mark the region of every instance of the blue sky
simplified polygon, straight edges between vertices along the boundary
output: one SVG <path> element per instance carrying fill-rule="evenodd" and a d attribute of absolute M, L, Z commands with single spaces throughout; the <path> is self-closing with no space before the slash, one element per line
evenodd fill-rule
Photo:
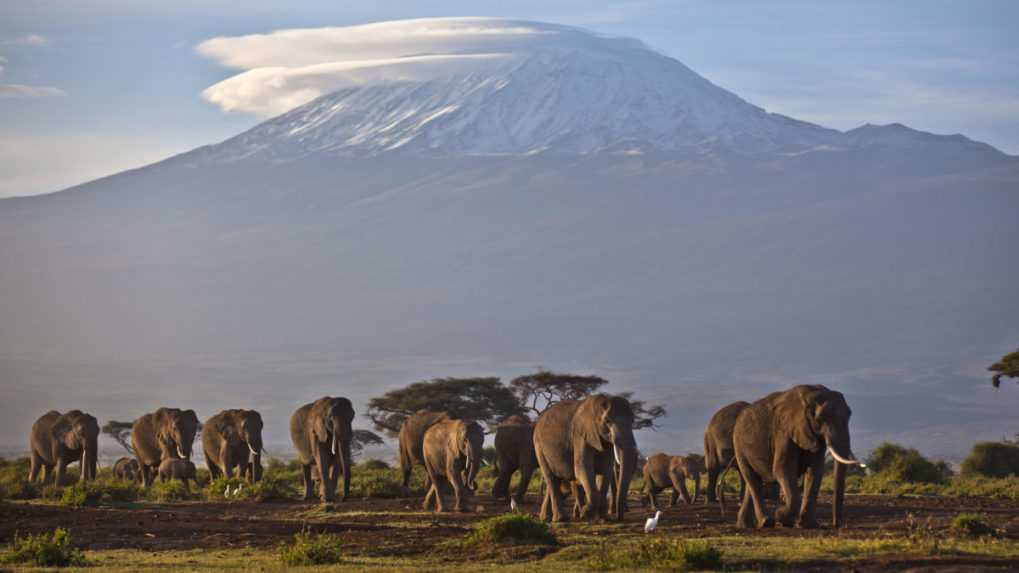
<path fill-rule="evenodd" d="M 174 2 L 1 0 L 0 17 L 0 196 L 47 192 L 149 162 L 232 135 L 260 121 L 253 114 L 225 113 L 199 96 L 204 89 L 236 73 L 195 52 L 196 45 L 211 38 L 265 32 L 287 28 L 352 25 L 394 19 L 436 16 L 501 16 L 574 25 L 605 33 L 636 37 L 755 104 L 780 113 L 846 130 L 864 123 L 898 122 L 937 133 L 961 133 L 1019 155 L 1019 40 L 1013 25 L 1019 18 L 1019 3 L 1008 1 L 861 1 L 837 5 L 805 1 L 763 2 L 609 2 L 562 0 L 508 2 L 433 0 L 370 3 L 178 1 Z"/>

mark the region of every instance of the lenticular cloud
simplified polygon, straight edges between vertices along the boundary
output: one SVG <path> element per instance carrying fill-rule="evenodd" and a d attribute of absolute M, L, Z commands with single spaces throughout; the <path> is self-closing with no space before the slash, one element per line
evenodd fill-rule
<path fill-rule="evenodd" d="M 197 52 L 228 68 L 241 72 L 204 90 L 201 96 L 225 111 L 251 112 L 263 116 L 277 115 L 320 96 L 343 88 L 397 81 L 421 81 L 501 63 L 527 52 L 549 47 L 576 49 L 632 47 L 640 44 L 634 40 L 605 38 L 580 29 L 550 24 L 490 18 L 435 18 L 384 22 L 357 26 L 282 30 L 266 34 L 212 38 L 197 45 Z"/>
<path fill-rule="evenodd" d="M 266 34 L 212 38 L 197 45 L 197 52 L 226 67 L 244 71 L 204 90 L 202 97 L 226 111 L 243 111 L 265 116 L 277 115 L 322 95 L 346 87 L 393 81 L 421 81 L 501 61 L 541 44 L 562 39 L 562 33 L 574 35 L 580 31 L 553 25 L 485 18 L 438 18 L 387 22 L 356 26 L 282 30 Z"/>

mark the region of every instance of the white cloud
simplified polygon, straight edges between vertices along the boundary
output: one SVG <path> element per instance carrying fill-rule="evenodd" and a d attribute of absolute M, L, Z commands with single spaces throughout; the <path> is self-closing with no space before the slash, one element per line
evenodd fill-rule
<path fill-rule="evenodd" d="M 244 71 L 204 90 L 201 97 L 227 111 L 243 111 L 265 116 L 276 115 L 327 93 L 346 87 L 396 81 L 425 80 L 460 71 L 503 61 L 513 55 L 552 43 L 587 41 L 597 37 L 574 28 L 540 23 L 490 18 L 435 18 L 384 22 L 357 26 L 283 30 L 265 34 L 212 38 L 197 45 L 196 52 L 226 67 Z"/>
<path fill-rule="evenodd" d="M 14 44 L 37 47 L 47 47 L 50 43 L 49 38 L 43 35 L 37 34 L 29 34 L 7 42 L 9 44 Z"/>
<path fill-rule="evenodd" d="M 0 97 L 9 97 L 32 98 L 46 97 L 65 96 L 66 92 L 58 88 L 49 86 L 34 86 L 19 84 L 0 84 Z"/>

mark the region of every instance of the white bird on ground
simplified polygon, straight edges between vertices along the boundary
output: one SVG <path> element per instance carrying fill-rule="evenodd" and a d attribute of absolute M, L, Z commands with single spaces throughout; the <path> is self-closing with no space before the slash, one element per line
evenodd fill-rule
<path fill-rule="evenodd" d="M 225 489 L 223 493 L 224 498 L 229 498 L 231 493 L 231 490 L 229 484 L 227 484 Z"/>
<path fill-rule="evenodd" d="M 511 497 L 510 500 L 510 508 L 512 512 L 517 512 L 518 510 L 518 505 L 515 499 Z"/>
<path fill-rule="evenodd" d="M 658 510 L 653 518 L 648 518 L 645 524 L 644 529 L 645 533 L 649 533 L 654 532 L 658 524 L 659 519 L 662 512 Z"/>
<path fill-rule="evenodd" d="M 233 496 L 236 497 L 242 490 L 243 484 L 240 485 L 239 484 L 233 492 Z"/>

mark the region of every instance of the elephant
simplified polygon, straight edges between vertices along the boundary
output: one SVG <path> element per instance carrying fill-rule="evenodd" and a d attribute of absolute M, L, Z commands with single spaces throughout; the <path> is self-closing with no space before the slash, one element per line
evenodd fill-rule
<path fill-rule="evenodd" d="M 140 467 L 136 459 L 127 457 L 120 457 L 115 463 L 113 469 L 114 476 L 118 479 L 135 482 L 141 482 L 141 474 Z"/>
<path fill-rule="evenodd" d="M 324 397 L 296 409 L 290 420 L 290 431 L 293 444 L 303 467 L 304 498 L 307 502 L 313 499 L 312 465 L 317 468 L 321 500 L 328 503 L 335 500 L 339 472 L 343 474 L 343 489 L 340 501 L 346 500 L 350 493 L 352 424 L 355 414 L 351 401 L 342 397 Z"/>
<path fill-rule="evenodd" d="M 171 479 L 176 479 L 182 481 L 187 492 L 190 493 L 189 480 L 195 482 L 197 487 L 196 467 L 189 459 L 166 458 L 161 463 L 158 470 L 159 478 L 161 482 L 165 482 Z"/>
<path fill-rule="evenodd" d="M 404 497 L 409 497 L 409 484 L 414 464 L 424 465 L 423 452 L 424 435 L 431 426 L 437 423 L 452 419 L 448 413 L 428 410 L 420 410 L 404 420 L 399 433 L 399 445 L 400 463 L 402 475 L 402 492 Z M 430 489 L 430 484 L 426 484 L 426 490 Z"/>
<path fill-rule="evenodd" d="M 431 484 L 422 507 L 427 511 L 434 499 L 436 513 L 445 511 L 441 486 L 446 482 L 452 486 L 455 497 L 454 511 L 465 511 L 464 501 L 470 492 L 468 484 L 472 484 L 481 465 L 484 437 L 484 430 L 477 422 L 463 420 L 444 420 L 429 427 L 424 436 L 422 450 L 425 468 Z"/>
<path fill-rule="evenodd" d="M 704 463 L 700 456 L 691 454 L 687 456 L 673 456 L 663 453 L 658 453 L 648 458 L 643 469 L 644 488 L 642 494 L 653 510 L 658 511 L 656 499 L 658 493 L 665 488 L 672 488 L 669 507 L 676 505 L 677 495 L 681 496 L 684 502 L 688 504 L 696 503 L 700 493 L 700 475 L 704 468 Z M 688 478 L 695 482 L 695 490 L 692 500 L 689 494 L 685 483 Z"/>
<path fill-rule="evenodd" d="M 511 499 L 519 506 L 523 504 L 532 476 L 538 465 L 534 450 L 533 437 L 533 425 L 526 416 L 514 415 L 503 420 L 497 427 L 494 440 L 498 463 L 498 476 L 492 490 L 493 498 L 502 499 L 510 497 L 509 488 L 513 474 L 518 470 L 520 471 L 520 481 Z"/>
<path fill-rule="evenodd" d="M 147 487 L 153 485 L 160 463 L 166 458 L 190 459 L 194 440 L 200 426 L 199 420 L 193 409 L 184 410 L 163 407 L 151 413 L 143 415 L 134 422 L 132 429 L 132 445 L 140 470 L 143 484 Z"/>
<path fill-rule="evenodd" d="M 261 458 L 263 447 L 262 435 L 263 423 L 260 413 L 254 410 L 231 409 L 222 411 L 206 421 L 202 433 L 202 442 L 206 463 L 212 479 L 216 479 L 222 476 L 233 478 L 235 468 L 239 469 L 242 477 L 250 483 L 256 483 L 261 477 Z"/>
<path fill-rule="evenodd" d="M 734 456 L 732 437 L 733 430 L 738 416 L 750 403 L 743 401 L 738 401 L 725 406 L 715 413 L 710 420 L 704 434 L 704 459 L 708 476 L 706 495 L 707 503 L 714 503 L 716 499 L 716 490 L 719 476 L 732 461 Z M 745 482 L 740 475 L 740 499 L 744 497 Z"/>
<path fill-rule="evenodd" d="M 561 482 L 576 480 L 587 494 L 581 509 L 581 519 L 590 519 L 603 514 L 607 508 L 605 502 L 609 482 L 616 480 L 614 507 L 614 517 L 621 521 L 626 508 L 626 497 L 637 460 L 637 448 L 633 433 L 634 414 L 629 402 L 622 397 L 597 394 L 581 400 L 564 400 L 553 405 L 543 412 L 535 423 L 533 440 L 537 459 L 551 499 L 552 521 L 563 521 Z M 619 465 L 618 471 L 613 461 Z"/>
<path fill-rule="evenodd" d="M 96 418 L 79 410 L 72 410 L 62 414 L 56 411 L 50 411 L 38 418 L 32 427 L 30 437 L 31 464 L 29 477 L 30 481 L 45 483 L 52 473 L 55 485 L 61 485 L 67 464 L 79 462 L 80 481 L 94 480 L 97 472 L 97 462 L 99 426 Z"/>
<path fill-rule="evenodd" d="M 843 506 L 847 465 L 863 465 L 853 455 L 850 445 L 849 423 L 851 411 L 843 395 L 822 385 L 799 385 L 783 391 L 773 393 L 755 402 L 740 413 L 734 426 L 733 441 L 736 462 L 746 482 L 747 494 L 742 501 L 737 520 L 738 527 L 750 528 L 750 511 L 754 512 L 757 528 L 769 527 L 776 521 L 785 526 L 816 527 L 816 499 L 825 468 L 825 451 L 829 452 L 835 460 L 833 504 L 833 527 L 840 527 L 844 521 Z M 766 516 L 763 509 L 762 485 L 766 482 L 779 482 L 783 503 L 776 511 L 774 521 Z M 803 492 L 799 491 L 798 480 L 803 475 Z"/>

